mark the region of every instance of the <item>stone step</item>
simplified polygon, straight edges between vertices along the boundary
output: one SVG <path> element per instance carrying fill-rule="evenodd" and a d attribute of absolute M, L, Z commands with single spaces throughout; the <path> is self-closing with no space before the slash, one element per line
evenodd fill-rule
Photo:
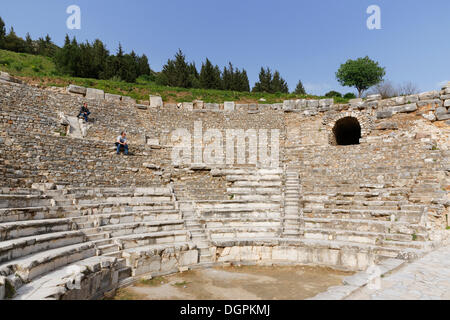
<path fill-rule="evenodd" d="M 182 242 L 188 242 L 188 233 L 184 230 L 175 230 L 177 231 L 172 231 L 156 232 L 136 234 L 121 236 L 116 238 L 115 242 L 121 244 L 122 248 L 127 249 L 145 246 L 149 245 L 153 245 Z"/>
<path fill-rule="evenodd" d="M 97 255 L 103 255 L 109 253 L 110 253 L 118 251 L 119 248 L 118 247 L 116 244 L 105 244 L 107 245 L 97 246 Z"/>
<path fill-rule="evenodd" d="M 72 230 L 72 224 L 70 219 L 48 219 L 44 220 L 20 221 L 0 223 L 0 240 L 3 241 L 47 233 L 57 232 L 68 231 Z"/>
<path fill-rule="evenodd" d="M 9 275 L 15 274 L 19 276 L 23 281 L 28 282 L 40 275 L 47 273 L 60 267 L 76 261 L 82 260 L 95 255 L 94 243 L 87 242 L 89 243 L 84 243 L 67 246 L 44 251 L 25 256 L 14 260 L 9 261 L 0 265 L 1 273 Z"/>
<path fill-rule="evenodd" d="M 304 228 L 303 231 L 304 237 L 307 239 L 334 240 L 340 241 L 362 243 L 374 244 L 379 244 L 383 240 L 392 240 L 390 245 L 394 246 L 397 241 L 402 241 L 404 242 L 413 241 L 413 237 L 411 235 L 370 232 L 347 230 L 307 228 Z M 426 239 L 426 235 L 421 234 L 416 236 L 421 240 Z"/>
<path fill-rule="evenodd" d="M 358 219 L 316 218 L 302 218 L 306 228 L 329 229 L 336 229 L 368 232 L 389 233 L 399 233 L 409 235 L 423 233 L 421 234 L 426 234 L 426 228 L 417 224 L 413 224 L 406 222 L 399 222 L 383 221 L 362 219 Z"/>
<path fill-rule="evenodd" d="M 305 217 L 312 218 L 332 218 L 341 219 L 367 219 L 389 221 L 392 219 L 395 221 L 401 222 L 418 223 L 423 213 L 419 211 L 385 210 L 380 210 L 336 209 L 303 209 L 303 213 Z"/>
<path fill-rule="evenodd" d="M 16 300 L 58 300 L 69 291 L 66 286 L 68 275 L 70 275 L 75 278 L 77 276 L 75 270 L 83 274 L 85 278 L 89 277 L 93 271 L 102 270 L 102 285 L 105 286 L 107 280 L 106 273 L 110 275 L 108 284 L 111 290 L 118 284 L 114 280 L 113 274 L 118 266 L 116 259 L 112 259 L 107 257 L 89 257 L 87 258 L 50 271 L 49 272 L 34 279 L 30 282 L 25 284 L 18 288 L 13 299 Z M 105 288 L 95 287 L 90 288 L 90 292 L 93 293 Z M 121 269 L 119 269 L 119 279 L 121 279 Z M 84 299 L 88 299 L 87 295 Z"/>
<path fill-rule="evenodd" d="M 0 242 L 0 263 L 16 259 L 31 254 L 43 251 L 84 242 L 84 233 L 80 231 L 69 231 L 67 232 L 58 232 L 19 238 Z"/>

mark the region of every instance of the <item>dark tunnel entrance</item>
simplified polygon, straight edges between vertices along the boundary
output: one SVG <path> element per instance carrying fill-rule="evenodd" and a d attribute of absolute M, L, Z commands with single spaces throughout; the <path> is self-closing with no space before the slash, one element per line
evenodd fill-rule
<path fill-rule="evenodd" d="M 335 139 L 337 145 L 354 145 L 358 144 L 361 137 L 361 127 L 357 119 L 353 117 L 347 117 L 337 121 L 333 129 L 333 132 Z"/>

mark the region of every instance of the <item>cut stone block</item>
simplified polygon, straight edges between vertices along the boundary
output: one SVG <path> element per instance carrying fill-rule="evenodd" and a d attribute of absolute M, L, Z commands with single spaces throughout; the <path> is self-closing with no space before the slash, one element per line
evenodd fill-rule
<path fill-rule="evenodd" d="M 447 113 L 447 109 L 444 107 L 439 107 L 438 109 L 437 107 L 436 114 L 436 115 L 440 115 L 445 114 Z"/>
<path fill-rule="evenodd" d="M 386 111 L 381 111 L 377 112 L 376 117 L 377 115 L 377 119 L 380 119 L 391 118 L 393 114 L 393 112 L 388 110 L 384 110 Z"/>
<path fill-rule="evenodd" d="M 419 95 L 419 100 L 429 100 L 439 98 L 439 94 L 440 95 L 438 91 L 431 91 L 427 92 L 424 92 L 420 94 Z"/>
<path fill-rule="evenodd" d="M 200 100 L 196 100 L 192 103 L 194 103 L 194 109 L 200 110 L 204 109 L 204 102 Z"/>
<path fill-rule="evenodd" d="M 87 88 L 86 93 L 86 97 L 87 99 L 100 100 L 104 100 L 105 96 L 105 94 L 103 90 L 96 89 L 92 88 Z"/>
<path fill-rule="evenodd" d="M 111 102 L 119 102 L 121 101 L 121 97 L 122 96 L 113 94 L 105 93 L 105 100 Z"/>
<path fill-rule="evenodd" d="M 373 95 L 368 95 L 367 97 L 367 101 L 372 101 L 381 100 L 382 98 L 383 97 L 379 94 L 375 94 Z"/>
<path fill-rule="evenodd" d="M 235 110 L 235 103 L 233 102 L 224 102 L 224 111 L 226 111 L 230 112 Z"/>
<path fill-rule="evenodd" d="M 68 92 L 76 94 L 86 95 L 87 89 L 85 87 L 73 85 L 69 85 L 67 89 Z"/>
<path fill-rule="evenodd" d="M 307 107 L 312 108 L 318 108 L 319 106 L 319 101 L 317 100 L 307 100 Z"/>
<path fill-rule="evenodd" d="M 150 107 L 153 108 L 158 108 L 163 107 L 163 102 L 162 97 L 158 96 L 150 95 Z"/>

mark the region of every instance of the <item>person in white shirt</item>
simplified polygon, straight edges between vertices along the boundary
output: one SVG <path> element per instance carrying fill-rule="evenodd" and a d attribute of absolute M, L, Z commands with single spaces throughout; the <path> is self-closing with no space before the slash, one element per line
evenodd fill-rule
<path fill-rule="evenodd" d="M 116 144 L 117 148 L 117 154 L 120 154 L 120 150 L 122 146 L 124 149 L 124 155 L 128 155 L 128 141 L 126 137 L 126 133 L 124 132 L 122 132 L 117 138 Z"/>

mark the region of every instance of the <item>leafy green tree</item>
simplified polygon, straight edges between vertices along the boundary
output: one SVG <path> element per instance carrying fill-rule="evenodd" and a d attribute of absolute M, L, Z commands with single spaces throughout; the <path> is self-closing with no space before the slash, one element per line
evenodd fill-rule
<path fill-rule="evenodd" d="M 327 93 L 326 92 L 325 97 L 331 98 L 338 97 L 340 97 L 338 98 L 342 97 L 342 94 L 339 92 L 335 91 L 331 91 Z"/>
<path fill-rule="evenodd" d="M 358 96 L 361 97 L 364 91 L 377 84 L 381 82 L 386 73 L 385 68 L 379 66 L 379 63 L 372 60 L 367 56 L 356 60 L 349 60 L 344 64 L 341 65 L 339 69 L 336 73 L 336 77 L 340 84 L 344 86 L 355 87 L 358 91 Z"/>
<path fill-rule="evenodd" d="M 344 96 L 345 99 L 355 99 L 356 97 L 357 96 L 353 93 L 346 93 Z"/>
<path fill-rule="evenodd" d="M 299 80 L 299 81 L 294 92 L 295 94 L 302 95 L 306 95 L 306 91 L 301 80 Z"/>

